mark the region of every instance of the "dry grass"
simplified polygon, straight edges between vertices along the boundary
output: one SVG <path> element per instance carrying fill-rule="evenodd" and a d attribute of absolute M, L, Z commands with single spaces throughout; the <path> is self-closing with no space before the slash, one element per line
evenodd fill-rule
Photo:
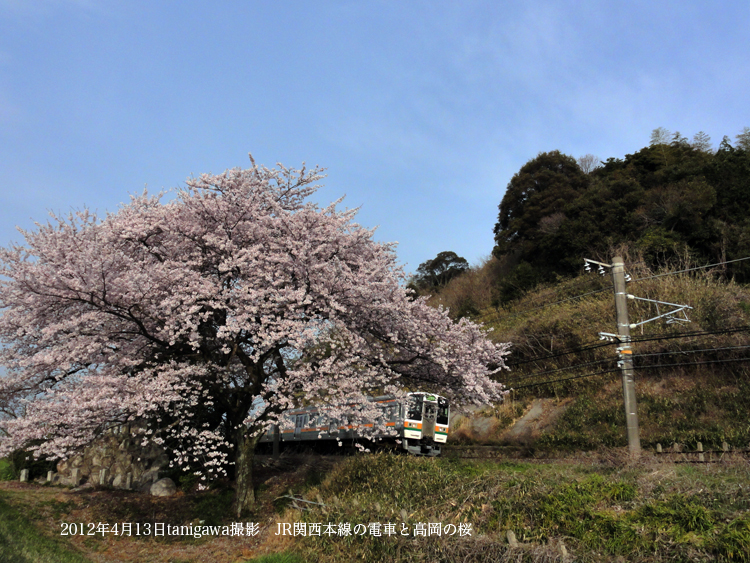
<path fill-rule="evenodd" d="M 190 562 L 231 563 L 245 562 L 252 558 L 282 551 L 291 545 L 290 539 L 274 535 L 277 512 L 274 500 L 291 490 L 302 491 L 309 486 L 310 474 L 316 470 L 311 457 L 284 457 L 272 466 L 258 468 L 256 483 L 260 485 L 255 512 L 242 521 L 261 523 L 262 531 L 258 536 L 205 536 L 199 539 L 187 537 L 164 538 L 105 535 L 67 537 L 67 543 L 91 561 L 99 563 L 186 563 Z M 198 524 L 200 520 L 207 520 L 206 524 L 231 525 L 230 515 L 231 489 L 228 495 L 220 489 L 201 494 L 179 494 L 166 498 L 156 498 L 146 494 L 106 489 L 75 490 L 6 481 L 0 483 L 0 496 L 24 514 L 31 515 L 34 528 L 51 537 L 59 538 L 62 522 L 103 522 L 111 524 L 125 522 L 141 523 L 162 522 L 178 525 Z M 331 469 L 329 463 L 320 469 Z"/>
<path fill-rule="evenodd" d="M 285 561 L 273 554 L 297 554 L 305 561 L 348 563 L 353 560 L 398 562 L 511 561 L 545 562 L 560 561 L 748 561 L 742 554 L 750 550 L 750 504 L 746 492 L 750 484 L 750 470 L 747 464 L 725 463 L 694 467 L 655 463 L 649 454 L 634 463 L 622 448 L 570 455 L 566 460 L 542 463 L 517 462 L 471 462 L 452 459 L 427 459 L 379 454 L 343 458 L 339 464 L 327 468 L 322 480 L 311 479 L 315 460 L 302 458 L 267 469 L 257 512 L 250 520 L 261 520 L 267 525 L 257 538 L 236 537 L 165 540 L 120 537 L 86 538 L 74 543 L 91 561 L 183 563 L 205 561 L 243 563 L 253 557 L 272 556 L 269 561 Z M 54 530 L 60 521 L 90 520 L 121 499 L 110 491 L 72 492 L 48 487 L 3 483 L 0 494 L 25 512 L 38 514 L 33 523 L 40 530 Z M 276 522 L 351 522 L 407 522 L 411 528 L 418 522 L 471 523 L 471 536 L 365 538 L 275 536 Z M 320 498 L 325 505 L 303 513 L 289 507 L 280 496 L 289 490 L 310 499 Z M 183 514 L 190 495 L 157 500 L 167 513 Z M 154 499 L 140 498 L 142 510 L 154 510 Z M 508 530 L 512 530 L 520 545 L 509 545 Z"/>

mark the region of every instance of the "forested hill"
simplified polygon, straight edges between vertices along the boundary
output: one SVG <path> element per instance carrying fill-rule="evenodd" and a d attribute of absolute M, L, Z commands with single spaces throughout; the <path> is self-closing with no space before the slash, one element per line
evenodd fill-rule
<path fill-rule="evenodd" d="M 483 264 L 470 268 L 455 252 L 445 251 L 420 266 L 412 282 L 419 293 L 431 295 L 430 304 L 447 307 L 452 317 L 470 317 L 493 330 L 491 338 L 512 343 L 507 370 L 499 378 L 514 394 L 494 415 L 494 434 L 477 438 L 468 429 L 464 439 L 504 443 L 503 431 L 535 398 L 564 399 L 565 413 L 535 446 L 582 448 L 626 446 L 617 342 L 599 340 L 599 333 L 617 331 L 611 277 L 583 272 L 584 257 L 610 263 L 614 254 L 623 255 L 630 280 L 627 291 L 642 299 L 627 302 L 632 330 L 641 444 L 645 447 L 674 443 L 722 448 L 724 442 L 744 449 L 750 439 L 747 417 L 750 405 L 750 129 L 746 128 L 733 145 L 726 137 L 715 151 L 702 133 L 691 141 L 656 129 L 650 145 L 622 158 L 603 161 L 591 156 L 576 159 L 556 151 L 538 154 L 513 176 L 501 201 L 493 256 Z M 664 317 L 666 303 L 688 305 L 685 316 Z"/>
<path fill-rule="evenodd" d="M 582 257 L 607 258 L 613 248 L 626 243 L 653 267 L 688 253 L 693 261 L 700 263 L 719 262 L 750 255 L 750 127 L 737 136 L 734 146 L 726 136 L 716 150 L 712 149 L 708 136 L 700 132 L 690 142 L 678 133 L 672 134 L 661 128 L 653 131 L 651 145 L 621 159 L 610 158 L 603 162 L 591 155 L 577 159 L 556 151 L 541 153 L 523 166 L 511 179 L 501 203 L 498 221 L 494 228 L 496 245 L 492 253 L 499 261 L 497 286 L 499 302 L 508 302 L 543 281 L 549 281 L 581 272 Z M 732 265 L 728 273 L 738 281 L 750 282 L 750 262 Z"/>

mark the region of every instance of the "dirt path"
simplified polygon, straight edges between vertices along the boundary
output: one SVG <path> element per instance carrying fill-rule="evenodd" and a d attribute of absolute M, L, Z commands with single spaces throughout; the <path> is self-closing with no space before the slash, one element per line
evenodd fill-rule
<path fill-rule="evenodd" d="M 509 429 L 502 436 L 502 441 L 523 445 L 529 445 L 534 441 L 543 433 L 552 427 L 562 414 L 571 401 L 569 398 L 562 401 L 550 398 L 533 400 L 530 406 L 524 415 Z"/>

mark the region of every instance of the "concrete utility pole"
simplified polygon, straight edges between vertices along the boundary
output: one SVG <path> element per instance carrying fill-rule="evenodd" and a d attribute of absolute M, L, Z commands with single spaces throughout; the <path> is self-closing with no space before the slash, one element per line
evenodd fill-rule
<path fill-rule="evenodd" d="M 624 262 L 622 256 L 614 256 L 611 271 L 613 280 L 618 334 L 620 342 L 618 349 L 620 360 L 619 364 L 622 371 L 622 380 L 629 452 L 632 457 L 639 457 L 641 452 L 636 398 L 635 393 L 633 361 L 630 339 L 630 325 L 627 307 L 628 296 L 626 290 Z"/>

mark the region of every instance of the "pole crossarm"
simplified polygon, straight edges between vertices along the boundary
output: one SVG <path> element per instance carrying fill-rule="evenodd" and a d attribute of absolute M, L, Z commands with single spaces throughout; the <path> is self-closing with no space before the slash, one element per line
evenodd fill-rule
<path fill-rule="evenodd" d="M 612 342 L 621 342 L 622 340 L 621 336 L 617 334 L 605 332 L 600 332 L 598 333 L 600 341 L 601 340 L 606 340 Z"/>
<path fill-rule="evenodd" d="M 591 265 L 594 264 L 598 265 L 598 273 L 603 276 L 605 272 L 604 268 L 609 268 L 611 269 L 614 265 L 605 263 L 590 259 L 584 259 L 584 268 L 586 272 L 591 272 Z"/>
<path fill-rule="evenodd" d="M 659 312 L 659 305 L 664 305 L 672 307 L 675 307 L 675 309 L 638 323 L 630 324 L 630 328 L 632 329 L 658 319 L 667 318 L 667 323 L 678 323 L 691 322 L 687 315 L 687 310 L 693 310 L 691 306 L 666 302 L 651 299 L 643 298 L 628 294 L 626 298 L 630 299 L 655 303 L 657 307 L 657 312 Z M 676 317 L 677 313 L 682 313 L 682 318 Z"/>
<path fill-rule="evenodd" d="M 584 259 L 584 265 L 595 264 L 603 267 L 612 268 L 612 264 L 605 263 L 590 259 Z"/>

